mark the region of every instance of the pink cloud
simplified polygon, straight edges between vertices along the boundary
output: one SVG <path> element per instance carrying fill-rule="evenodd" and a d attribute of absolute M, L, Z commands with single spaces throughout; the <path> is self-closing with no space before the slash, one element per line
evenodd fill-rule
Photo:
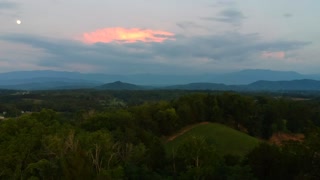
<path fill-rule="evenodd" d="M 286 53 L 282 51 L 277 51 L 275 52 L 262 52 L 261 56 L 264 58 L 280 59 L 284 59 L 286 57 Z"/>
<path fill-rule="evenodd" d="M 91 44 L 100 42 L 104 43 L 108 43 L 116 41 L 117 42 L 132 43 L 141 41 L 142 42 L 159 42 L 159 43 L 169 39 L 173 39 L 174 34 L 169 32 L 157 30 L 145 29 L 134 28 L 128 29 L 120 27 L 115 27 L 113 28 L 109 28 L 99 29 L 93 32 L 88 32 L 83 34 L 82 39 L 85 43 L 87 43 Z"/>

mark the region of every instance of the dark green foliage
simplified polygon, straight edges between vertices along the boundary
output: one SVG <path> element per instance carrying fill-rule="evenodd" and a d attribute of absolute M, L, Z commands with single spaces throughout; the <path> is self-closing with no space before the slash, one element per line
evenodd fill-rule
<path fill-rule="evenodd" d="M 164 169 L 167 163 L 166 160 L 166 152 L 163 144 L 158 138 L 154 138 L 152 141 L 146 154 L 146 166 L 155 171 L 160 171 Z"/>
<path fill-rule="evenodd" d="M 262 144 L 251 152 L 247 156 L 245 163 L 250 166 L 254 175 L 259 179 L 317 179 L 320 177 L 319 170 L 319 157 L 314 156 L 314 151 L 319 152 L 319 150 L 315 150 L 306 142 L 302 143 L 296 142 L 288 142 L 281 147 L 267 144 Z M 316 141 L 320 140 L 318 137 Z"/>
<path fill-rule="evenodd" d="M 280 98 L 276 96 L 262 94 L 252 95 L 246 95 L 229 92 L 148 91 L 121 91 L 70 90 L 72 91 L 43 91 L 27 93 L 10 91 L 0 94 L 0 113 L 4 120 L 0 120 L 0 179 L 305 179 L 319 179 L 320 159 L 320 132 L 318 128 L 320 120 L 320 102 L 316 99 L 305 101 L 298 101 L 288 96 Z M 258 141 L 244 133 L 266 140 L 272 135 L 279 132 L 302 133 L 306 135 L 305 142 L 288 142 L 280 146 L 263 144 L 255 148 L 239 140 L 230 144 L 229 139 L 240 138 L 244 135 L 255 140 L 254 144 Z M 209 136 L 190 136 L 169 151 L 165 147 L 167 137 L 176 134 L 180 129 L 203 122 L 211 122 L 198 131 Z M 218 137 L 217 133 L 226 132 L 232 128 L 233 133 L 225 134 L 213 142 L 211 137 Z M 214 124 L 220 127 L 214 130 L 209 127 Z M 223 150 L 219 149 L 221 144 L 227 144 Z M 179 137 L 187 137 L 188 133 Z"/>

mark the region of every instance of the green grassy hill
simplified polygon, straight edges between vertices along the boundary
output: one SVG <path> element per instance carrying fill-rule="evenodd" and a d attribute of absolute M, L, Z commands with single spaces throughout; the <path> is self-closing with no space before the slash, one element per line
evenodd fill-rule
<path fill-rule="evenodd" d="M 233 129 L 224 125 L 216 123 L 209 123 L 207 124 L 200 124 L 193 127 L 182 134 L 178 136 L 172 140 L 166 143 L 166 149 L 171 152 L 172 148 L 176 149 L 179 145 L 181 143 L 186 139 L 192 136 L 203 137 L 210 143 L 216 146 L 219 153 L 223 155 L 229 154 L 240 155 L 240 156 L 244 155 L 258 145 L 260 141 L 259 140 L 244 133 Z"/>

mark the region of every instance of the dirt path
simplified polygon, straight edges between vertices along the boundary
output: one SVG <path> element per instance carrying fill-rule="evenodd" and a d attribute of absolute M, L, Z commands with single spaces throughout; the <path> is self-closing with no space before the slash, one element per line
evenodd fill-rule
<path fill-rule="evenodd" d="M 182 129 L 177 133 L 167 138 L 167 142 L 171 141 L 182 135 L 196 126 L 204 124 L 208 124 L 210 122 L 202 122 L 200 123 L 199 123 L 187 126 Z"/>

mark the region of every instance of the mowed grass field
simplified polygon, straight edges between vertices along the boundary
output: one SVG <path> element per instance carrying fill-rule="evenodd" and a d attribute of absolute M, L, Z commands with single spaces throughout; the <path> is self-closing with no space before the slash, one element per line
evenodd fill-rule
<path fill-rule="evenodd" d="M 217 149 L 218 153 L 223 155 L 230 154 L 242 156 L 246 154 L 260 143 L 261 141 L 244 133 L 231 128 L 221 124 L 215 123 L 209 123 L 203 124 L 196 125 L 183 133 L 178 135 L 178 136 L 167 142 L 165 146 L 167 151 L 172 151 L 173 147 L 175 150 L 182 142 L 188 138 L 193 136 L 200 137 L 204 137 L 209 143 L 214 145 Z"/>

